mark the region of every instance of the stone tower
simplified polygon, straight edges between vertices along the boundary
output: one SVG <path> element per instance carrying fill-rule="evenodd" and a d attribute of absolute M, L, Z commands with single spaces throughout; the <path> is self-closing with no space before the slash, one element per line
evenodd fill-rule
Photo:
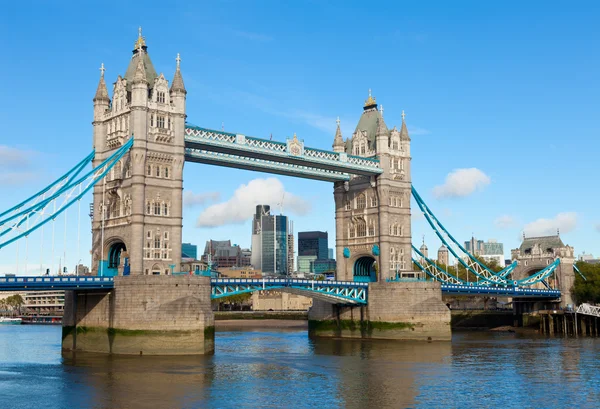
<path fill-rule="evenodd" d="M 364 105 L 362 115 L 351 138 L 344 141 L 338 124 L 333 146 L 334 151 L 356 156 L 379 160 L 383 173 L 376 177 L 355 176 L 348 182 L 335 182 L 334 193 L 336 212 L 336 258 L 338 262 L 337 279 L 344 280 L 384 282 L 388 278 L 398 275 L 412 275 L 411 248 L 411 231 L 410 200 L 411 196 L 410 149 L 410 139 L 402 112 L 402 122 L 400 130 L 395 127 L 391 130 L 386 126 L 383 115 L 383 107 L 379 107 L 369 91 L 369 96 Z"/>
<path fill-rule="evenodd" d="M 184 137 L 186 92 L 180 70 L 180 59 L 177 55 L 175 73 L 170 87 L 163 74 L 157 75 L 148 53 L 148 49 L 140 28 L 131 59 L 124 76 L 118 76 L 113 86 L 112 101 L 109 96 L 104 78 L 104 65 L 94 100 L 93 145 L 95 152 L 94 166 L 99 164 L 132 136 L 135 140 L 130 151 L 107 175 L 104 181 L 96 184 L 93 192 L 92 249 L 92 266 L 94 273 L 106 275 L 125 274 L 137 275 L 166 274 L 179 270 L 181 257 L 182 201 L 182 178 L 184 159 Z"/>

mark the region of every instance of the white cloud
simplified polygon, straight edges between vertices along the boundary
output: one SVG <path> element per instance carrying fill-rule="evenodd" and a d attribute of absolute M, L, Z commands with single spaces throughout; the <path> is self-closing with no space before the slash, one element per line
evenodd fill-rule
<path fill-rule="evenodd" d="M 463 169 L 456 169 L 447 175 L 445 183 L 434 187 L 433 193 L 436 198 L 464 197 L 473 193 L 477 190 L 481 190 L 491 182 L 490 177 L 480 170 L 476 168 L 465 168 Z"/>
<path fill-rule="evenodd" d="M 214 227 L 229 224 L 240 224 L 249 220 L 255 212 L 256 205 L 261 204 L 265 204 L 270 205 L 272 209 L 278 212 L 278 207 L 283 197 L 283 213 L 287 215 L 290 214 L 303 215 L 308 213 L 310 209 L 310 203 L 302 198 L 285 191 L 283 184 L 276 178 L 271 178 L 251 180 L 248 184 L 244 184 L 237 188 L 233 195 L 228 201 L 212 205 L 206 208 L 199 216 L 196 223 L 196 227 Z"/>
<path fill-rule="evenodd" d="M 529 223 L 524 226 L 523 231 L 526 237 L 532 237 L 552 235 L 556 235 L 558 229 L 562 233 L 567 233 L 575 229 L 577 222 L 577 214 L 574 212 L 563 212 L 558 214 L 553 218 L 549 219 L 541 218 Z"/>
<path fill-rule="evenodd" d="M 0 166 L 3 167 L 15 167 L 13 166 L 23 167 L 29 164 L 29 159 L 34 153 L 29 151 L 21 150 L 4 145 L 0 145 Z"/>
<path fill-rule="evenodd" d="M 190 191 L 186 191 L 183 196 L 183 202 L 185 207 L 192 207 L 200 205 L 204 205 L 206 203 L 210 202 L 214 202 L 220 199 L 220 192 L 205 192 L 196 194 Z"/>
<path fill-rule="evenodd" d="M 516 226 L 516 221 L 512 216 L 508 215 L 503 215 L 495 219 L 494 223 L 498 228 L 503 229 L 511 228 Z"/>

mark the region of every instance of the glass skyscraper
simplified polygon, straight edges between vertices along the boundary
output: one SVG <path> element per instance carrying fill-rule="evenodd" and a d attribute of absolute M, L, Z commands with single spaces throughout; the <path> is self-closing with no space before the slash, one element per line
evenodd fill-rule
<path fill-rule="evenodd" d="M 261 238 L 262 262 L 262 273 L 268 275 L 288 275 L 288 220 L 287 216 L 279 215 L 262 215 L 261 220 L 262 229 Z"/>

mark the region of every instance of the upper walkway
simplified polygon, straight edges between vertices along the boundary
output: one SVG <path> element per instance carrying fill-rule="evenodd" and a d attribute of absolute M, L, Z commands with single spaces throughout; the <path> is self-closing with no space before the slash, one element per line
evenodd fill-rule
<path fill-rule="evenodd" d="M 350 175 L 374 176 L 383 173 L 378 159 L 350 155 L 344 152 L 335 152 L 305 147 L 303 141 L 293 137 L 284 142 L 274 141 L 193 126 L 187 124 L 185 131 L 185 160 L 189 161 L 272 173 L 333 182 L 350 180 Z"/>

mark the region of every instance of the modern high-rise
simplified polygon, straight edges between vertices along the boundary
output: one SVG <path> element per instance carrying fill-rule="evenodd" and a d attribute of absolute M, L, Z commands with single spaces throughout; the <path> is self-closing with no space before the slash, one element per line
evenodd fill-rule
<path fill-rule="evenodd" d="M 258 269 L 262 269 L 262 235 L 261 237 L 262 229 L 262 216 L 266 216 L 270 215 L 270 206 L 266 205 L 256 205 L 256 211 L 253 217 L 252 224 L 251 257 L 250 263 L 254 268 Z"/>
<path fill-rule="evenodd" d="M 482 258 L 488 260 L 495 260 L 499 266 L 503 267 L 505 266 L 505 262 L 503 244 L 498 242 L 494 239 L 489 239 L 486 243 L 482 240 L 478 240 L 472 237 L 470 241 L 465 241 L 465 249 L 474 255 Z"/>
<path fill-rule="evenodd" d="M 271 215 L 269 205 L 257 205 L 252 224 L 252 236 L 251 265 L 256 269 L 260 269 L 264 275 L 287 275 L 293 271 L 293 254 L 294 244 L 293 237 L 290 238 L 291 223 L 285 215 Z"/>
<path fill-rule="evenodd" d="M 197 246 L 193 244 L 189 243 L 182 243 L 182 248 L 181 246 L 182 252 L 182 258 L 184 258 L 197 259 Z"/>
<path fill-rule="evenodd" d="M 309 232 L 298 232 L 298 256 L 317 256 L 317 259 L 329 259 L 328 248 L 328 233 L 319 231 L 311 231 Z"/>
<path fill-rule="evenodd" d="M 334 255 L 334 249 L 332 248 L 328 248 L 328 257 L 329 259 L 333 259 L 335 258 Z"/>
<path fill-rule="evenodd" d="M 210 240 L 206 242 L 204 253 L 202 257 L 202 261 L 212 264 L 213 269 L 233 267 L 242 267 L 244 263 L 244 259 L 241 248 L 235 244 L 232 245 L 230 240 L 221 241 Z"/>

